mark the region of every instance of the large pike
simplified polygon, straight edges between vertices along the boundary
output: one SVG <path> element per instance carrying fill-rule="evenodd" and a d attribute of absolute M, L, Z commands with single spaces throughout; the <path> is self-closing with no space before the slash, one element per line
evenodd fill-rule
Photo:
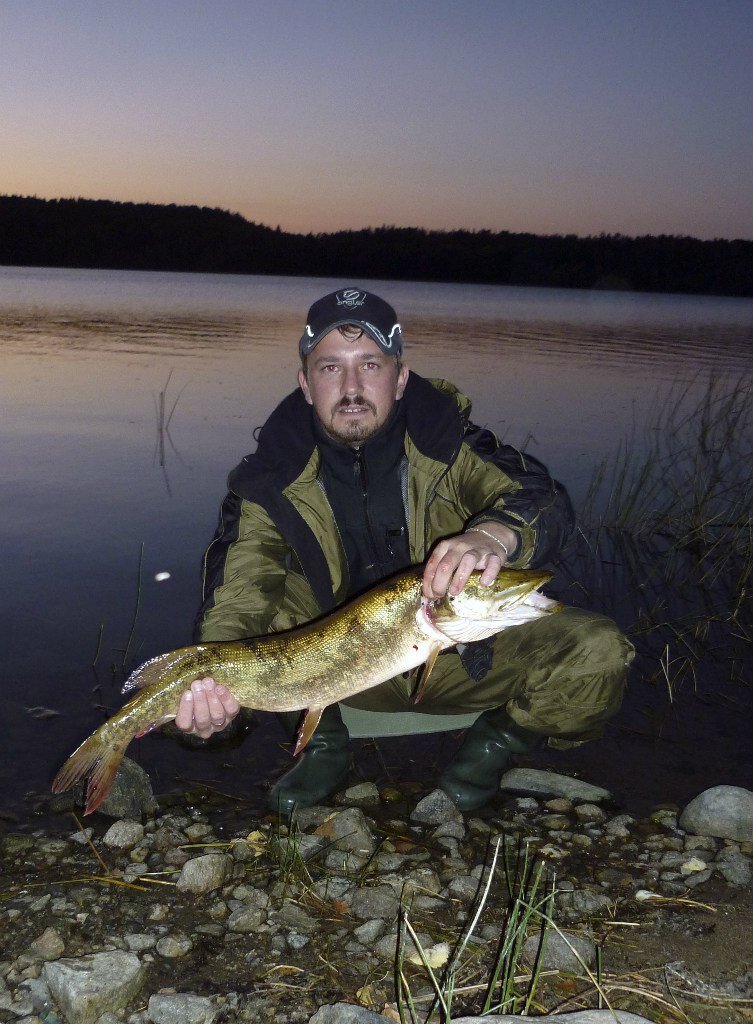
<path fill-rule="evenodd" d="M 414 568 L 386 581 L 336 611 L 306 626 L 258 638 L 206 643 L 185 647 L 154 657 L 132 672 L 122 690 L 139 692 L 80 745 L 59 771 L 51 787 L 60 793 L 87 776 L 85 814 L 97 809 L 109 790 L 130 740 L 176 717 L 180 699 L 193 680 L 210 676 L 230 691 L 241 705 L 258 710 L 282 712 L 306 709 L 295 750 L 296 755 L 310 739 L 325 707 L 424 664 L 417 700 L 439 652 L 456 644 L 474 641 L 558 610 L 560 606 L 537 591 L 552 575 L 543 571 L 503 569 L 492 586 L 481 585 L 476 571 L 460 594 L 432 602 L 422 596 L 422 567 Z"/>

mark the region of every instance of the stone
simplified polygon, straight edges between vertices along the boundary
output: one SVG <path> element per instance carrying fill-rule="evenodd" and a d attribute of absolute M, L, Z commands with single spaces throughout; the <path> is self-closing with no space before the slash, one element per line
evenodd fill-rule
<path fill-rule="evenodd" d="M 213 1024 L 218 1019 L 219 1011 L 214 1005 L 210 998 L 192 994 L 177 993 L 173 994 L 155 994 L 150 997 L 147 1012 L 149 1020 L 156 1024 Z"/>
<path fill-rule="evenodd" d="M 570 825 L 570 819 L 566 816 L 558 814 L 550 814 L 540 819 L 541 826 L 550 831 L 561 831 L 567 829 Z"/>
<path fill-rule="evenodd" d="M 153 835 L 154 850 L 158 852 L 163 853 L 188 842 L 188 838 L 185 833 L 166 823 L 156 830 Z"/>
<path fill-rule="evenodd" d="M 279 915 L 280 921 L 287 926 L 295 929 L 301 932 L 311 933 L 317 930 L 320 925 L 319 920 L 313 917 L 304 910 L 300 905 L 287 899 L 280 910 Z"/>
<path fill-rule="evenodd" d="M 354 929 L 353 933 L 355 937 L 359 942 L 368 947 L 372 946 L 375 941 L 380 938 L 386 929 L 386 925 L 384 919 L 376 919 L 368 921 Z"/>
<path fill-rule="evenodd" d="M 367 820 L 361 808 L 351 807 L 333 815 L 317 827 L 316 834 L 330 839 L 337 850 L 344 851 L 368 857 L 375 852 L 376 844 Z"/>
<path fill-rule="evenodd" d="M 117 819 L 136 819 L 155 812 L 158 807 L 148 775 L 142 767 L 128 757 L 124 757 L 117 771 L 113 785 L 102 803 L 98 808 L 98 813 Z"/>
<path fill-rule="evenodd" d="M 186 891 L 196 894 L 205 894 L 221 887 L 232 869 L 233 860 L 230 856 L 223 854 L 207 854 L 191 859 L 185 863 L 177 880 L 176 887 L 179 891 Z"/>
<path fill-rule="evenodd" d="M 397 932 L 393 930 L 387 933 L 374 944 L 373 951 L 380 959 L 387 961 L 393 961 L 395 956 L 397 944 Z M 434 945 L 434 941 L 428 933 L 417 932 L 417 939 L 422 949 L 426 950 Z M 404 951 L 406 958 L 412 955 L 417 949 L 414 941 L 411 936 L 406 936 Z"/>
<path fill-rule="evenodd" d="M 685 831 L 702 836 L 711 836 L 743 842 L 753 841 L 753 792 L 739 787 L 729 786 L 717 786 L 704 791 L 692 800 L 683 810 L 679 820 L 680 827 Z"/>
<path fill-rule="evenodd" d="M 582 935 L 566 932 L 560 933 L 551 929 L 546 936 L 542 955 L 538 962 L 543 970 L 555 970 L 578 975 L 583 974 L 583 965 L 590 967 L 596 963 L 596 947 L 594 941 Z M 541 941 L 540 935 L 536 934 L 527 939 L 523 946 L 523 957 L 530 965 L 536 962 Z"/>
<path fill-rule="evenodd" d="M 467 874 L 454 877 L 450 882 L 448 886 L 448 891 L 451 896 L 464 902 L 469 903 L 473 901 L 479 893 L 480 889 L 480 884 L 479 879 Z"/>
<path fill-rule="evenodd" d="M 367 781 L 348 788 L 342 793 L 335 797 L 336 804 L 361 807 L 376 807 L 380 805 L 381 801 L 379 791 L 376 785 L 372 782 Z"/>
<path fill-rule="evenodd" d="M 685 876 L 695 873 L 705 871 L 707 867 L 706 861 L 698 857 L 692 857 L 686 860 L 685 860 L 679 865 L 681 874 Z"/>
<path fill-rule="evenodd" d="M 327 870 L 337 873 L 354 874 L 361 872 L 366 866 L 369 861 L 368 855 L 351 852 L 342 852 L 335 849 L 328 853 L 324 861 L 324 865 Z"/>
<path fill-rule="evenodd" d="M 561 797 L 557 797 L 544 802 L 544 808 L 552 814 L 569 814 L 573 809 L 573 803 L 568 799 Z"/>
<path fill-rule="evenodd" d="M 124 935 L 124 940 L 129 950 L 136 953 L 142 952 L 154 948 L 157 943 L 157 937 L 148 933 L 128 933 Z"/>
<path fill-rule="evenodd" d="M 465 839 L 465 827 L 462 820 L 452 820 L 440 824 L 434 831 L 431 836 L 434 841 L 444 837 L 453 838 L 459 841 Z"/>
<path fill-rule="evenodd" d="M 84 846 L 88 845 L 94 832 L 94 828 L 90 827 L 71 834 L 69 838 L 71 841 L 79 845 Z"/>
<path fill-rule="evenodd" d="M 453 820 L 462 821 L 462 814 L 449 797 L 442 790 L 436 789 L 423 798 L 415 807 L 411 813 L 411 821 L 416 824 L 437 826 Z"/>
<path fill-rule="evenodd" d="M 193 948 L 193 944 L 191 940 L 188 936 L 178 933 L 165 936 L 158 941 L 156 945 L 157 952 L 163 957 L 167 959 L 178 959 L 188 954 Z"/>
<path fill-rule="evenodd" d="M 192 843 L 198 842 L 202 840 L 209 841 L 213 836 L 213 831 L 210 825 L 206 822 L 196 822 L 187 826 L 184 830 L 187 837 Z"/>
<path fill-rule="evenodd" d="M 233 911 L 228 918 L 226 923 L 228 931 L 243 934 L 249 934 L 255 931 L 264 921 L 266 917 L 266 911 L 258 906 L 243 906 Z"/>
<path fill-rule="evenodd" d="M 610 836 L 617 838 L 627 838 L 631 835 L 628 826 L 635 823 L 635 819 L 631 816 L 626 814 L 616 816 L 607 822 L 605 826 L 605 832 Z"/>
<path fill-rule="evenodd" d="M 111 848 L 126 851 L 133 849 L 144 837 L 144 828 L 142 824 L 136 821 L 126 819 L 122 819 L 113 823 L 103 837 L 104 844 Z"/>
<path fill-rule="evenodd" d="M 367 1008 L 348 1003 L 326 1004 L 319 1008 L 309 1020 L 309 1024 L 384 1024 L 385 1017 Z"/>
<path fill-rule="evenodd" d="M 357 889 L 352 893 L 350 900 L 350 908 L 353 915 L 363 920 L 368 920 L 376 918 L 391 920 L 396 917 L 401 902 L 390 885 L 379 885 L 372 887 L 365 887 Z"/>
<path fill-rule="evenodd" d="M 0 849 L 5 856 L 12 857 L 21 857 L 32 851 L 35 846 L 35 839 L 31 836 L 25 834 L 15 833 L 10 833 L 0 838 Z"/>
<path fill-rule="evenodd" d="M 707 869 L 684 877 L 684 884 L 691 889 L 696 887 L 704 883 L 710 879 L 713 873 L 712 868 Z"/>
<path fill-rule="evenodd" d="M 146 972 L 135 954 L 121 951 L 109 951 L 87 955 L 81 958 L 63 959 L 44 965 L 43 977 L 55 1002 L 69 1021 L 74 1021 L 78 1024 L 93 1024 L 104 1012 L 122 1010 L 142 989 Z"/>
<path fill-rule="evenodd" d="M 607 790 L 571 777 L 538 769 L 514 768 L 502 775 L 500 788 L 505 791 L 528 794 L 533 796 L 564 797 L 574 802 L 604 803 L 613 800 L 612 794 Z"/>
<path fill-rule="evenodd" d="M 33 957 L 46 961 L 53 961 L 59 959 L 63 954 L 65 946 L 62 937 L 55 929 L 48 927 L 41 935 L 32 942 L 29 948 L 29 952 Z"/>
<path fill-rule="evenodd" d="M 586 918 L 610 913 L 614 907 L 614 899 L 606 894 L 589 890 L 576 890 L 567 892 L 562 891 L 557 894 L 557 905 L 572 912 L 575 916 Z"/>
<path fill-rule="evenodd" d="M 749 884 L 751 880 L 751 864 L 747 857 L 738 849 L 734 847 L 727 847 L 721 851 L 714 862 L 714 866 L 727 881 L 734 885 L 744 886 Z"/>
<path fill-rule="evenodd" d="M 583 822 L 598 823 L 604 822 L 607 816 L 605 811 L 595 803 L 583 803 L 575 806 L 575 813 L 578 819 Z"/>

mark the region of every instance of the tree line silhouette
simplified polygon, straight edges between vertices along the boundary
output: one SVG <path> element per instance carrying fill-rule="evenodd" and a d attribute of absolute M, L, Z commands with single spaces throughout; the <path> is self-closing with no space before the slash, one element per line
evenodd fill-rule
<path fill-rule="evenodd" d="M 436 231 L 388 226 L 323 234 L 293 234 L 261 225 L 229 211 L 191 206 L 141 204 L 77 198 L 47 200 L 34 197 L 0 196 L 0 265 L 5 265 L 321 276 L 357 279 L 380 278 L 576 288 L 598 288 L 753 297 L 753 240 L 701 240 L 686 236 L 547 235 L 479 230 Z"/>

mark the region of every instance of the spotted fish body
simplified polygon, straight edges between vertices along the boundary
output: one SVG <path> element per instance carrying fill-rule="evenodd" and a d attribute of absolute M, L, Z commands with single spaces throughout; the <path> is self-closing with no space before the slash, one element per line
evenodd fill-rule
<path fill-rule="evenodd" d="M 295 752 L 301 750 L 314 731 L 324 708 L 425 664 L 424 683 L 438 653 L 456 643 L 479 639 L 557 610 L 560 606 L 536 592 L 551 576 L 541 571 L 503 569 L 492 586 L 482 586 L 475 572 L 460 595 L 432 602 L 422 596 L 423 568 L 414 568 L 382 583 L 340 609 L 308 625 L 287 632 L 258 638 L 200 644 L 181 648 L 150 659 L 134 671 L 124 685 L 124 691 L 139 690 L 136 695 L 80 745 L 62 767 L 51 788 L 60 793 L 87 777 L 85 814 L 97 809 L 109 790 L 130 740 L 175 717 L 181 697 L 194 680 L 210 676 L 230 691 L 241 705 L 252 709 L 275 712 L 307 710 Z"/>

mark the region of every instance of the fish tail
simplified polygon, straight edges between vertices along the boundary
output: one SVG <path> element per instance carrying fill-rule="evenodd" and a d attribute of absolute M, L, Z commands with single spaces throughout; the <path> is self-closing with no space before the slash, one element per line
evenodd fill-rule
<path fill-rule="evenodd" d="M 58 773 L 52 783 L 53 792 L 58 793 L 68 790 L 85 778 L 87 778 L 84 814 L 88 814 L 97 809 L 105 798 L 113 783 L 116 773 L 124 754 L 124 749 L 119 745 L 114 745 L 103 736 L 101 730 L 97 730 L 80 745 L 68 759 Z"/>

